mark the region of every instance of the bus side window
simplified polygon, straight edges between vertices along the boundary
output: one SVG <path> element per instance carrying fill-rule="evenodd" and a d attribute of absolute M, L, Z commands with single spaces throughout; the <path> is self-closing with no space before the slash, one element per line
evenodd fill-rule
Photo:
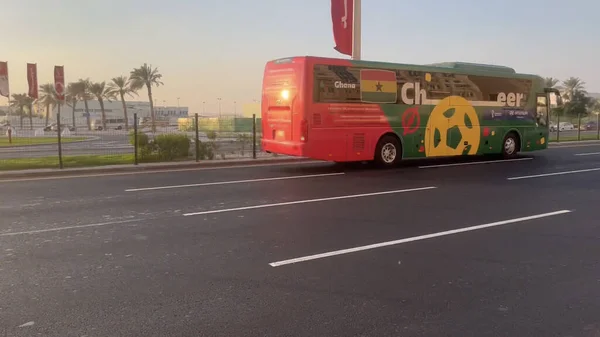
<path fill-rule="evenodd" d="M 538 125 L 546 126 L 547 124 L 548 108 L 548 100 L 546 95 L 544 94 L 538 94 L 537 97 L 536 117 Z"/>

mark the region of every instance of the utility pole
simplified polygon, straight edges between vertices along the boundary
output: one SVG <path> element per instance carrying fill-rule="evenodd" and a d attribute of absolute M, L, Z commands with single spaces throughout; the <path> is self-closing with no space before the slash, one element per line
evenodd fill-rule
<path fill-rule="evenodd" d="M 361 0 L 353 0 L 354 7 L 353 14 L 353 22 L 352 51 L 352 59 L 357 60 L 361 60 Z"/>
<path fill-rule="evenodd" d="M 217 98 L 218 102 L 218 108 L 219 118 L 221 118 L 221 106 L 222 98 Z"/>

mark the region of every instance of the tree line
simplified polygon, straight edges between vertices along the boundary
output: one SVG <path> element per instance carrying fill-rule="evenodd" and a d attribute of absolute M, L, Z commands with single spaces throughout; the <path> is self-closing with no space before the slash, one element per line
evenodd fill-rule
<path fill-rule="evenodd" d="M 558 116 L 576 117 L 580 118 L 588 116 L 591 112 L 600 113 L 600 99 L 589 96 L 589 95 L 585 87 L 586 83 L 578 77 L 571 77 L 561 82 L 558 78 L 548 77 L 544 79 L 546 87 L 559 89 L 562 97 L 565 103 L 562 108 L 553 109 L 553 112 Z"/>
<path fill-rule="evenodd" d="M 109 82 L 94 82 L 89 79 L 80 79 L 75 82 L 68 83 L 65 92 L 65 102 L 59 101 L 58 96 L 53 83 L 47 83 L 40 85 L 38 99 L 34 99 L 25 94 L 13 94 L 9 105 L 19 113 L 21 128 L 23 128 L 23 119 L 28 115 L 30 123 L 30 128 L 33 128 L 33 104 L 39 104 L 45 108 L 45 121 L 47 126 L 49 122 L 49 116 L 51 109 L 65 104 L 72 109 L 72 122 L 74 129 L 76 125 L 76 107 L 79 102 L 83 102 L 87 120 L 88 129 L 91 130 L 91 124 L 88 106 L 88 101 L 96 99 L 101 107 L 102 127 L 106 130 L 106 117 L 104 103 L 119 99 L 122 103 L 125 122 L 125 128 L 129 130 L 128 115 L 126 101 L 126 97 L 133 97 L 140 90 L 146 86 L 150 106 L 152 130 L 156 131 L 152 87 L 163 85 L 161 81 L 162 77 L 157 68 L 153 68 L 145 62 L 143 65 L 130 71 L 129 76 L 120 76 L 112 78 Z"/>

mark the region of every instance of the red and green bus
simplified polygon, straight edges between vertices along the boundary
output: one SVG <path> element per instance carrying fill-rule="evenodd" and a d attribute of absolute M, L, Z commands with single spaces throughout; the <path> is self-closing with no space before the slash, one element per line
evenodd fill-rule
<path fill-rule="evenodd" d="M 508 158 L 522 152 L 547 149 L 550 101 L 562 104 L 558 90 L 544 87 L 544 81 L 540 76 L 516 73 L 514 69 L 502 66 L 456 62 L 451 62 L 426 65 L 415 65 L 303 56 L 278 59 L 268 62 L 264 70 L 261 107 L 262 121 L 262 149 L 266 152 L 336 162 L 374 161 L 385 166 L 394 165 L 404 158 L 417 158 L 496 154 L 501 154 Z"/>

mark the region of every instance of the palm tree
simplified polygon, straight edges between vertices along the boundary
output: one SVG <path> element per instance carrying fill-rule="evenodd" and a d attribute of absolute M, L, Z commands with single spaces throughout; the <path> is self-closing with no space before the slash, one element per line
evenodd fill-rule
<path fill-rule="evenodd" d="M 89 91 L 98 101 L 101 109 L 102 123 L 102 129 L 106 131 L 106 118 L 104 104 L 104 100 L 110 102 L 113 96 L 112 95 L 109 88 L 104 81 L 102 82 L 98 82 L 92 83 L 89 87 Z"/>
<path fill-rule="evenodd" d="M 120 97 L 122 103 L 125 122 L 125 129 L 129 131 L 128 119 L 127 104 L 126 106 L 125 95 L 132 97 L 137 94 L 136 90 L 132 88 L 130 79 L 126 76 L 120 76 L 112 79 L 109 84 L 109 88 L 110 94 L 114 97 Z"/>
<path fill-rule="evenodd" d="M 80 79 L 76 82 L 80 84 L 79 85 L 78 89 L 80 89 L 78 97 L 79 100 L 84 102 L 84 106 L 86 115 L 86 121 L 88 128 L 88 130 L 91 130 L 91 120 L 89 110 L 88 101 L 92 99 L 93 97 L 90 92 L 91 81 L 89 79 Z"/>
<path fill-rule="evenodd" d="M 40 85 L 40 91 L 41 95 L 38 101 L 46 107 L 46 113 L 45 120 L 47 126 L 49 122 L 50 106 L 56 106 L 58 102 L 56 96 L 55 88 L 53 83 L 48 83 Z"/>
<path fill-rule="evenodd" d="M 154 107 L 153 103 L 152 90 L 152 86 L 159 86 L 164 84 L 161 81 L 162 75 L 158 72 L 158 68 L 153 69 L 151 65 L 144 63 L 141 67 L 133 69 L 130 74 L 131 86 L 132 90 L 138 90 L 146 86 L 148 93 L 148 97 L 150 105 L 151 120 L 152 126 L 152 132 L 156 132 L 155 118 Z"/>
<path fill-rule="evenodd" d="M 557 86 L 560 81 L 559 79 L 551 77 L 547 77 L 543 80 L 545 80 L 545 87 L 549 88 L 553 88 L 557 87 Z"/>
<path fill-rule="evenodd" d="M 80 81 L 76 82 L 68 83 L 66 91 L 66 96 L 65 100 L 67 101 L 67 105 L 71 106 L 72 110 L 72 127 L 76 129 L 76 106 L 79 100 L 82 93 L 85 92 L 85 84 Z"/>
<path fill-rule="evenodd" d="M 24 103 L 28 110 L 28 115 L 30 123 L 30 130 L 33 130 L 33 105 L 35 101 L 35 99 L 31 97 L 27 96 L 26 96 L 24 100 Z"/>
<path fill-rule="evenodd" d="M 600 114 L 600 99 L 595 99 L 593 102 L 592 111 L 596 113 L 596 114 Z"/>
<path fill-rule="evenodd" d="M 575 77 L 571 77 L 564 81 L 563 82 L 563 87 L 564 89 L 563 94 L 563 98 L 567 101 L 571 100 L 574 96 L 576 92 L 580 92 L 584 94 L 586 94 L 587 93 L 585 89 L 585 82 L 579 78 Z"/>
<path fill-rule="evenodd" d="M 20 120 L 20 128 L 23 129 L 23 119 L 25 114 L 24 113 L 24 108 L 27 104 L 26 99 L 28 97 L 27 94 L 12 94 L 12 99 L 9 106 L 17 110 L 19 114 Z"/>

